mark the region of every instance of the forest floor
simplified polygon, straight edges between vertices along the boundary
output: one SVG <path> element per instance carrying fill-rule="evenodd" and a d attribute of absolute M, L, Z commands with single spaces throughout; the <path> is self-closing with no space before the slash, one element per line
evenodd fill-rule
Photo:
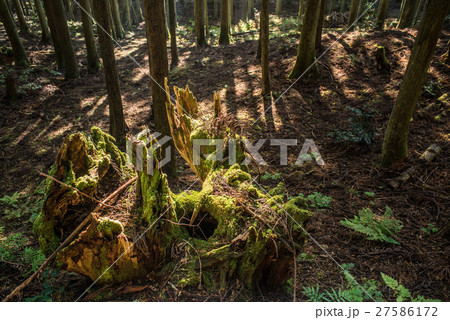
<path fill-rule="evenodd" d="M 297 284 L 291 282 L 276 292 L 261 288 L 255 296 L 243 295 L 237 284 L 224 293 L 210 293 L 200 290 L 180 291 L 166 283 L 162 284 L 149 280 L 123 285 L 94 287 L 88 299 L 97 300 L 186 301 L 222 300 L 291 301 L 294 288 L 298 300 L 305 301 L 304 287 L 318 287 L 321 292 L 345 287 L 346 280 L 338 264 L 354 264 L 351 273 L 361 283 L 371 280 L 382 283 L 380 272 L 393 277 L 417 296 L 450 301 L 449 243 L 422 230 L 439 226 L 449 218 L 450 197 L 449 172 L 449 99 L 437 99 L 450 91 L 449 68 L 439 57 L 445 53 L 450 31 L 443 30 L 410 130 L 408 159 L 387 171 L 379 166 L 383 135 L 405 70 L 417 30 L 399 30 L 391 28 L 381 33 L 362 28 L 342 35 L 342 29 L 325 29 L 319 54 L 328 50 L 319 61 L 320 78 L 301 79 L 290 88 L 294 81 L 286 78 L 294 64 L 299 35 L 296 31 L 295 18 L 272 16 L 270 60 L 273 96 L 261 98 L 261 71 L 255 56 L 257 49 L 256 32 L 236 37 L 230 46 L 217 46 L 218 27 L 211 26 L 210 45 L 198 48 L 193 44 L 192 27 L 188 22 L 180 23 L 180 64 L 170 70 L 170 84 L 182 87 L 188 85 L 202 106 L 211 104 L 214 90 L 219 92 L 227 113 L 233 115 L 243 135 L 253 140 L 275 138 L 298 139 L 298 146 L 289 148 L 288 166 L 279 165 L 279 147 L 264 144 L 259 152 L 268 165 L 260 168 L 263 174 L 259 183 L 268 188 L 284 181 L 288 195 L 320 193 L 333 199 L 329 207 L 316 208 L 308 230 L 317 243 L 309 238 L 297 262 Z M 85 53 L 80 24 L 71 25 L 78 59 L 82 64 L 82 79 L 66 81 L 57 70 L 51 46 L 39 44 L 38 37 L 25 39 L 25 45 L 33 66 L 29 69 L 13 68 L 21 95 L 19 99 L 9 102 L 4 97 L 4 76 L 11 66 L 0 66 L 0 196 L 10 196 L 1 199 L 0 237 L 19 232 L 28 237 L 27 246 L 38 247 L 32 233 L 32 221 L 39 211 L 43 179 L 38 173 L 49 171 L 64 137 L 77 131 L 87 131 L 94 125 L 108 131 L 108 104 L 103 73 L 87 74 L 85 66 Z M 151 107 L 151 99 L 145 31 L 142 23 L 135 31 L 119 42 L 123 48 L 116 51 L 126 121 L 132 134 L 138 133 L 148 123 Z M 402 222 L 403 227 L 398 236 L 398 245 L 371 241 L 341 225 L 340 221 L 354 216 L 363 208 L 370 207 L 375 213 L 384 213 L 386 205 L 392 209 L 394 217 Z M 330 133 L 349 129 L 349 120 L 354 114 L 347 106 L 354 108 L 368 107 L 374 111 L 374 140 L 369 146 L 336 140 Z M 71 274 L 61 273 L 52 281 L 54 300 L 72 301 L 89 285 L 89 281 Z M 0 297 L 4 297 L 25 279 L 24 265 L 0 262 Z M 300 167 L 294 165 L 305 139 L 313 139 L 325 162 L 324 167 L 310 161 Z M 196 178 L 180 158 L 179 178 L 170 182 L 172 188 L 182 190 Z M 391 64 L 391 73 L 380 73 L 376 67 L 374 51 L 379 44 L 385 46 L 387 58 Z M 389 186 L 389 181 L 414 164 L 420 166 L 415 175 L 395 190 Z M 428 163 L 419 162 L 419 156 L 434 142 L 443 149 L 435 161 Z M 44 281 L 36 281 L 22 292 L 22 299 L 38 295 L 48 288 L 43 285 Z M 4 30 L 0 28 L 0 46 L 8 46 Z M 384 295 L 394 299 L 394 293 L 385 286 L 380 289 Z M 255 26 L 241 24 L 241 32 L 247 32 Z M 252 167 L 253 173 L 258 175 L 258 168 Z"/>

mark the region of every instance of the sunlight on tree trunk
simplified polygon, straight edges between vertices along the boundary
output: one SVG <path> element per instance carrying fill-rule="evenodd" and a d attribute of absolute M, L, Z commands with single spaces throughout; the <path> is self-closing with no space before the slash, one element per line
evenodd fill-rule
<path fill-rule="evenodd" d="M 270 71 L 269 48 L 269 0 L 261 0 L 261 14 L 260 18 L 261 38 L 261 57 L 262 79 L 262 95 L 266 95 L 270 93 L 271 89 Z"/>
<path fill-rule="evenodd" d="M 110 2 L 112 13 L 114 23 L 115 27 L 115 32 L 118 39 L 123 39 L 125 35 L 124 29 L 121 21 L 119 7 L 118 0 L 109 0 Z"/>
<path fill-rule="evenodd" d="M 204 10 L 204 0 L 194 0 L 194 5 L 196 34 L 196 40 L 197 46 L 201 46 L 206 45 L 205 32 L 205 23 L 204 19 L 205 15 Z"/>
<path fill-rule="evenodd" d="M 7 35 L 12 47 L 14 54 L 15 64 L 18 66 L 29 66 L 28 58 L 19 35 L 15 24 L 13 18 L 10 13 L 8 6 L 6 2 L 8 0 L 0 0 L 0 19 L 6 31 Z"/>
<path fill-rule="evenodd" d="M 416 108 L 417 102 L 422 90 L 423 83 L 428 69 L 430 65 L 435 49 L 445 18 L 446 14 L 450 8 L 450 2 L 447 0 L 429 0 L 428 5 L 425 10 L 423 17 L 408 64 L 407 68 L 400 87 L 399 93 L 394 105 L 385 134 L 383 145 L 382 158 L 382 166 L 389 167 L 394 161 L 406 158 L 408 149 L 407 147 L 408 135 L 411 118 Z"/>

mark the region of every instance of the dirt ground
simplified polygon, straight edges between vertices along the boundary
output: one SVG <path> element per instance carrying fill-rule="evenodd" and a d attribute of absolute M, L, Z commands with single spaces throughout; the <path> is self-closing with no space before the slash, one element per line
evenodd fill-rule
<path fill-rule="evenodd" d="M 281 181 L 285 182 L 288 195 L 320 193 L 333 198 L 331 208 L 316 210 L 308 230 L 314 240 L 308 239 L 304 253 L 309 258 L 298 260 L 296 294 L 298 300 L 305 300 L 301 288 L 318 284 L 322 290 L 336 288 L 346 283 L 338 264 L 353 263 L 352 273 L 358 281 L 374 279 L 382 283 L 380 271 L 395 278 L 415 295 L 446 301 L 450 299 L 449 242 L 419 230 L 430 223 L 440 227 L 449 217 L 450 196 L 449 173 L 449 122 L 444 110 L 449 110 L 450 105 L 437 103 L 437 99 L 450 91 L 449 66 L 441 62 L 450 34 L 448 27 L 443 31 L 410 128 L 408 159 L 388 170 L 379 167 L 383 136 L 409 57 L 417 30 L 412 29 L 375 32 L 368 29 L 356 30 L 343 35 L 340 29 L 325 28 L 318 56 L 325 52 L 318 62 L 321 76 L 313 79 L 301 79 L 295 83 L 286 78 L 294 64 L 299 35 L 295 30 L 282 30 L 293 20 L 273 18 L 270 59 L 273 97 L 261 98 L 261 70 L 255 57 L 257 49 L 256 33 L 246 33 L 229 46 L 217 46 L 217 36 L 210 38 L 210 45 L 198 48 L 194 45 L 189 22 L 180 19 L 180 64 L 170 70 L 170 84 L 182 87 L 188 85 L 202 105 L 211 104 L 214 91 L 219 91 L 228 114 L 234 115 L 242 133 L 254 142 L 261 138 L 281 138 L 298 139 L 298 146 L 289 148 L 289 166 L 279 166 L 279 149 L 266 142 L 259 152 L 269 165 L 260 168 L 261 172 L 281 173 L 281 177 L 259 180 L 264 186 L 273 187 Z M 65 136 L 78 131 L 87 131 L 94 125 L 108 131 L 108 104 L 103 73 L 87 74 L 84 45 L 79 25 L 73 25 L 74 43 L 82 75 L 81 79 L 66 81 L 57 70 L 51 46 L 39 44 L 37 35 L 24 40 L 32 65 L 30 69 L 14 68 L 18 87 L 23 93 L 16 101 L 6 101 L 3 82 L 0 89 L 0 197 L 18 192 L 24 195 L 32 193 L 43 180 L 39 173 L 48 171 Z M 148 123 L 151 107 L 151 98 L 145 30 L 142 24 L 119 43 L 123 48 L 116 51 L 126 121 L 132 134 L 139 132 Z M 230 301 L 235 300 L 292 301 L 292 289 L 284 287 L 276 292 L 261 288 L 255 296 L 242 296 L 239 284 L 231 285 L 226 293 L 210 293 L 199 290 L 179 291 L 169 285 L 146 279 L 135 283 L 113 286 L 95 287 L 85 299 L 159 301 Z M 374 212 L 383 213 L 387 205 L 391 208 L 395 217 L 403 223 L 398 245 L 369 241 L 340 224 L 340 220 L 353 217 L 361 208 L 370 207 Z M 346 107 L 358 108 L 365 105 L 375 110 L 376 137 L 370 147 L 335 140 L 329 133 L 346 129 L 352 113 Z M 0 262 L 0 297 L 4 297 L 24 279 L 21 268 Z M 321 167 L 312 162 L 300 167 L 293 165 L 305 139 L 314 139 L 326 164 Z M 67 285 L 59 300 L 72 301 L 89 285 L 89 281 L 73 274 L 62 274 L 58 280 Z M 1 222 L 7 232 L 22 232 L 32 238 L 31 224 L 26 217 L 10 221 L 3 217 L 3 204 Z M 391 73 L 379 73 L 376 67 L 374 51 L 378 45 L 383 45 L 391 65 Z M 194 179 L 194 175 L 180 159 L 180 178 L 171 181 L 171 188 L 182 190 Z M 420 167 L 412 178 L 395 190 L 389 187 L 389 181 L 414 164 Z M 442 148 L 441 154 L 432 163 L 422 163 L 418 158 L 433 142 Z M 23 297 L 32 296 L 42 290 L 41 284 L 37 281 L 23 292 Z M 4 31 L 0 26 L 0 46 L 9 46 Z M 1 75 L 12 66 L 4 65 L 0 67 Z M 37 241 L 33 240 L 28 245 L 37 247 Z M 256 175 L 259 169 L 253 165 L 252 169 Z M 383 293 L 389 296 L 391 292 L 385 288 Z"/>

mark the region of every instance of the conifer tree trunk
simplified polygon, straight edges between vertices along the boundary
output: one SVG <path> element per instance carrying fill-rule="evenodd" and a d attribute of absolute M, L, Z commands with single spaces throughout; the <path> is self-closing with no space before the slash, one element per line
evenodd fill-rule
<path fill-rule="evenodd" d="M 70 21 L 74 21 L 75 20 L 74 11 L 72 0 L 68 0 L 66 1 L 67 3 L 67 7 L 68 17 Z"/>
<path fill-rule="evenodd" d="M 152 78 L 151 84 L 153 104 L 153 111 L 155 122 L 156 131 L 166 136 L 171 137 L 170 126 L 168 120 L 166 105 L 167 99 L 167 95 L 164 89 L 165 78 L 168 76 L 168 63 L 165 32 L 164 0 L 143 0 L 145 15 L 149 56 L 150 71 Z M 176 176 L 176 160 L 175 149 L 172 139 L 170 142 L 170 162 L 162 168 L 164 172 L 171 176 Z M 169 156 L 168 154 L 163 154 L 163 158 Z M 165 145 L 164 146 L 164 153 L 166 152 Z"/>
<path fill-rule="evenodd" d="M 300 31 L 302 25 L 302 21 L 304 5 L 305 0 L 300 0 L 299 3 L 298 20 L 298 26 L 297 30 Z"/>
<path fill-rule="evenodd" d="M 92 21 L 90 16 L 92 16 L 92 11 L 90 5 L 90 0 L 80 0 L 80 4 L 82 8 L 81 10 L 81 14 L 83 29 L 86 47 L 87 55 L 87 68 L 89 72 L 94 72 L 98 70 L 99 66 L 99 60 L 96 47 L 95 40 L 93 32 Z"/>
<path fill-rule="evenodd" d="M 366 0 L 361 0 L 359 1 L 358 12 L 358 17 L 361 17 L 365 9 L 365 6 Z"/>
<path fill-rule="evenodd" d="M 78 65 L 77 63 L 75 54 L 66 19 L 63 5 L 62 0 L 44 0 L 45 7 L 51 6 L 54 15 L 54 19 L 56 35 L 56 39 L 59 44 L 64 64 L 64 69 L 65 79 L 73 79 L 79 77 Z"/>
<path fill-rule="evenodd" d="M 271 88 L 270 71 L 269 58 L 269 0 L 261 0 L 260 27 L 261 33 L 261 37 L 260 41 L 261 45 L 261 57 L 262 79 L 262 95 L 270 94 Z"/>
<path fill-rule="evenodd" d="M 413 25 L 411 26 L 415 27 L 417 23 L 420 13 L 424 1 L 422 0 L 420 0 L 416 10 L 415 15 L 413 21 Z"/>
<path fill-rule="evenodd" d="M 205 23 L 204 19 L 205 15 L 204 10 L 204 0 L 193 0 L 195 1 L 194 6 L 195 4 L 195 16 L 196 36 L 196 40 L 197 46 L 201 46 L 206 45 L 205 30 Z"/>
<path fill-rule="evenodd" d="M 308 74 L 319 74 L 319 70 L 317 65 L 315 62 L 315 41 L 320 10 L 320 1 L 316 0 L 307 0 L 306 5 L 303 26 L 298 47 L 296 63 L 288 78 L 293 79 L 297 78 L 305 72 Z"/>
<path fill-rule="evenodd" d="M 248 18 L 248 9 L 249 1 L 247 0 L 243 0 L 242 3 L 243 21 L 246 22 L 247 22 Z"/>
<path fill-rule="evenodd" d="M 42 34 L 41 32 L 41 42 L 43 43 L 47 43 L 49 42 L 51 38 L 50 31 L 47 20 L 41 2 L 41 0 L 34 0 L 35 5 L 38 16 L 40 22 Z"/>
<path fill-rule="evenodd" d="M 230 27 L 230 29 L 233 25 L 233 18 L 234 0 L 228 0 L 228 10 L 229 8 L 228 19 L 229 23 L 228 24 Z"/>
<path fill-rule="evenodd" d="M 320 6 L 320 10 L 316 33 L 315 46 L 317 50 L 321 48 L 322 32 L 324 20 L 326 5 L 326 1 L 328 0 L 319 0 L 321 1 Z"/>
<path fill-rule="evenodd" d="M 130 0 L 124 0 L 124 12 L 127 28 L 129 30 L 131 30 L 132 26 L 131 11 L 131 5 Z"/>
<path fill-rule="evenodd" d="M 446 0 L 429 0 L 428 4 L 425 10 L 419 30 L 408 64 L 407 68 L 400 87 L 399 93 L 392 111 L 385 134 L 382 153 L 382 166 L 389 167 L 394 161 L 406 158 L 408 150 L 407 145 L 409 129 L 411 118 L 416 108 L 417 102 L 421 93 L 426 73 L 430 65 L 441 30 L 447 13 L 450 8 L 450 1 Z"/>
<path fill-rule="evenodd" d="M 341 0 L 340 5 L 340 12 L 345 12 L 346 10 L 346 0 Z"/>
<path fill-rule="evenodd" d="M 55 53 L 55 56 L 57 64 L 59 70 L 62 70 L 64 67 L 64 56 L 62 50 L 61 44 L 58 39 L 58 31 L 56 26 L 54 9 L 51 3 L 51 1 L 47 0 L 43 0 L 44 8 L 47 16 L 49 28 L 50 28 L 52 41 Z"/>
<path fill-rule="evenodd" d="M 328 13 L 331 14 L 333 11 L 334 13 L 335 0 L 331 0 L 329 9 Z"/>
<path fill-rule="evenodd" d="M 407 28 L 412 27 L 412 25 L 414 21 L 414 16 L 417 9 L 418 4 L 419 0 L 406 0 L 404 5 L 402 14 L 401 14 L 399 22 L 397 27 L 400 28 Z"/>
<path fill-rule="evenodd" d="M 121 20 L 119 8 L 118 0 L 108 0 L 110 1 L 113 18 L 115 29 L 116 35 L 118 39 L 123 39 L 125 34 L 123 26 Z"/>
<path fill-rule="evenodd" d="M 22 9 L 22 7 L 19 2 L 19 0 L 12 0 L 16 14 L 18 19 L 20 30 L 20 32 L 25 34 L 28 33 L 29 33 L 29 29 L 28 24 L 25 19 L 24 13 Z"/>
<path fill-rule="evenodd" d="M 221 0 L 221 22 L 220 29 L 219 44 L 229 44 L 230 42 L 230 28 L 228 14 L 229 16 L 229 6 L 228 2 L 232 0 Z"/>
<path fill-rule="evenodd" d="M 376 29 L 380 29 L 381 31 L 384 27 L 384 24 L 387 13 L 388 8 L 389 4 L 389 0 L 381 0 L 380 4 L 379 4 L 376 22 Z"/>
<path fill-rule="evenodd" d="M 7 0 L 0 0 L 0 19 L 6 31 L 7 35 L 12 47 L 14 54 L 15 64 L 18 66 L 28 66 L 29 64 L 27 56 L 21 40 L 18 33 L 14 20 L 10 12 L 8 7 Z"/>
<path fill-rule="evenodd" d="M 249 0 L 249 16 L 250 18 L 254 18 L 255 16 L 255 0 Z"/>
<path fill-rule="evenodd" d="M 208 15 L 207 0 L 203 0 L 203 6 L 204 6 L 203 10 L 204 14 L 204 19 L 205 27 L 206 39 L 208 36 L 209 30 L 208 19 Z"/>
<path fill-rule="evenodd" d="M 276 0 L 276 15 L 280 15 L 281 12 L 282 2 L 281 0 Z"/>
<path fill-rule="evenodd" d="M 176 30 L 176 25 L 177 25 L 175 8 L 176 4 L 176 0 L 169 0 L 168 6 L 169 12 L 169 28 L 170 32 L 171 48 L 171 65 L 175 67 L 178 63 L 177 41 Z"/>
<path fill-rule="evenodd" d="M 143 21 L 144 20 L 143 11 L 141 3 L 141 0 L 135 0 L 135 3 L 137 14 L 139 21 Z"/>
<path fill-rule="evenodd" d="M 355 21 L 357 17 L 358 8 L 359 2 L 359 0 L 352 0 L 351 3 L 347 27 L 350 28 Z"/>
<path fill-rule="evenodd" d="M 106 2 L 106 7 L 105 9 L 107 12 L 110 25 L 110 29 L 111 33 L 110 33 L 114 40 L 117 41 L 118 39 L 118 38 L 114 21 L 113 15 L 112 4 L 110 0 L 109 0 L 107 1 Z M 93 0 L 91 1 L 91 5 L 93 9 Z"/>
<path fill-rule="evenodd" d="M 109 110 L 109 117 L 110 123 L 109 132 L 116 140 L 118 144 L 123 146 L 125 142 L 125 134 L 127 127 L 124 118 L 122 101 L 119 80 L 114 51 L 113 41 L 109 35 L 111 27 L 106 8 L 107 8 L 107 0 L 93 0 L 93 9 L 96 21 L 98 22 L 97 29 L 101 55 L 105 74 L 106 87 L 108 92 Z"/>

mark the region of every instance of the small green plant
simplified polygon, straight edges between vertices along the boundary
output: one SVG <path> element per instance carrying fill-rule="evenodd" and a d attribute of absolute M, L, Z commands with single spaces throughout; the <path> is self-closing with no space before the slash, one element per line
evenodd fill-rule
<path fill-rule="evenodd" d="M 43 264 L 46 259 L 45 255 L 43 253 L 40 249 L 36 249 L 31 247 L 26 247 L 23 252 L 22 256 L 23 260 L 26 264 L 31 266 L 31 271 L 33 272 L 37 271 L 42 264 Z"/>
<path fill-rule="evenodd" d="M 376 129 L 374 121 L 375 114 L 376 114 L 375 110 L 365 105 L 360 109 L 354 108 L 347 106 L 346 108 L 351 111 L 354 115 L 348 119 L 350 130 L 348 131 L 339 131 L 331 132 L 329 135 L 333 137 L 339 141 L 348 141 L 356 143 L 363 143 L 369 146 L 373 142 L 378 133 L 376 133 Z"/>
<path fill-rule="evenodd" d="M 385 213 L 381 216 L 374 214 L 370 208 L 365 208 L 359 211 L 358 216 L 354 216 L 354 218 L 350 220 L 346 219 L 341 221 L 341 224 L 360 233 L 367 235 L 367 239 L 381 241 L 394 244 L 400 244 L 393 238 L 402 228 L 402 223 L 398 220 L 392 217 L 392 210 L 386 206 Z"/>
<path fill-rule="evenodd" d="M 53 300 L 52 296 L 55 294 L 60 294 L 64 291 L 64 286 L 57 287 L 55 283 L 55 279 L 58 274 L 58 270 L 54 269 L 47 269 L 43 272 L 42 276 L 43 288 L 42 292 L 38 295 L 31 297 L 25 299 L 26 302 L 52 302 Z"/>
<path fill-rule="evenodd" d="M 314 192 L 314 193 L 307 196 L 306 198 L 308 202 L 309 202 L 311 207 L 320 208 L 331 208 L 332 202 L 332 198 L 328 196 L 326 196 L 318 192 Z"/>
<path fill-rule="evenodd" d="M 272 174 L 269 172 L 265 172 L 263 176 L 260 177 L 265 181 L 269 179 L 278 180 L 281 178 L 281 173 L 278 173 Z"/>
<path fill-rule="evenodd" d="M 412 302 L 427 302 L 440 301 L 438 300 L 427 299 L 420 295 L 416 296 L 418 297 L 413 297 L 410 291 L 402 285 L 398 283 L 398 281 L 393 278 L 388 276 L 385 274 L 381 272 L 381 275 L 383 280 L 386 285 L 394 291 L 394 295 L 396 296 L 397 302 L 411 301 Z"/>
<path fill-rule="evenodd" d="M 366 191 L 365 193 L 364 191 L 364 195 L 366 195 L 368 197 L 375 197 L 375 193 L 374 192 L 370 192 Z"/>
<path fill-rule="evenodd" d="M 434 224 L 431 223 L 428 223 L 426 227 L 424 227 L 420 228 L 421 231 L 428 234 L 431 234 L 435 233 L 439 231 L 439 227 L 438 229 Z"/>
<path fill-rule="evenodd" d="M 18 204 L 20 196 L 19 192 L 15 192 L 12 196 L 9 196 L 7 195 L 0 199 L 1 202 L 11 207 L 16 208 L 18 207 Z"/>

